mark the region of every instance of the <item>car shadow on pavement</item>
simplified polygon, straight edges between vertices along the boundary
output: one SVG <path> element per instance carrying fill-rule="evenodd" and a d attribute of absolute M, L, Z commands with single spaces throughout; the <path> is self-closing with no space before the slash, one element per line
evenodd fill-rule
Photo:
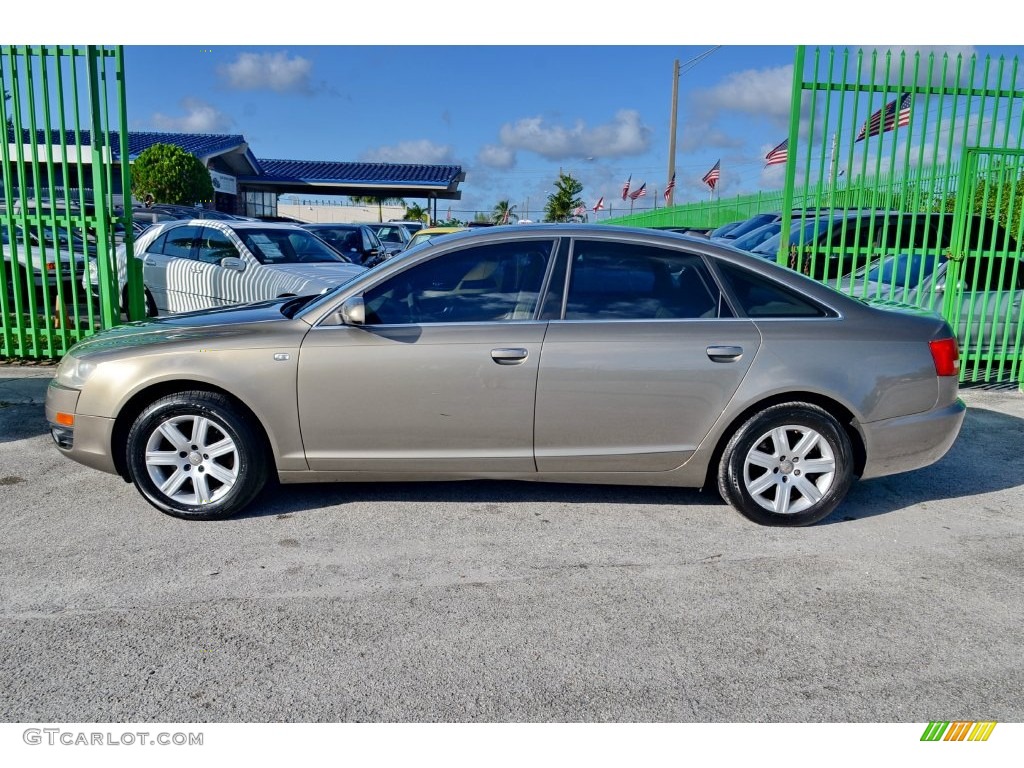
<path fill-rule="evenodd" d="M 452 503 L 477 504 L 481 505 L 533 503 L 556 504 L 629 504 L 665 507 L 694 505 L 723 504 L 717 495 L 689 488 L 623 486 L 613 485 L 585 485 L 507 480 L 467 480 L 461 481 L 372 483 L 328 483 L 276 485 L 264 491 L 254 504 L 236 517 L 262 517 L 308 511 L 356 500 L 362 503 L 412 502 L 426 505 Z"/>
<path fill-rule="evenodd" d="M 356 500 L 363 502 L 469 503 L 484 504 L 514 503 L 625 504 L 686 507 L 712 505 L 726 507 L 712 487 L 703 491 L 687 488 L 565 484 L 521 481 L 477 480 L 441 482 L 343 483 L 281 485 L 270 487 L 238 518 L 271 516 L 314 510 Z M 945 457 L 929 467 L 897 475 L 855 482 L 845 502 L 819 525 L 843 523 L 894 512 L 929 500 L 964 498 L 1024 486 L 1024 478 L 1020 471 L 1020 457 L 1024 452 L 1024 419 L 979 407 L 972 407 L 956 442 Z"/>
<path fill-rule="evenodd" d="M 975 496 L 1024 486 L 1024 474 L 1020 469 L 1024 446 L 1024 419 L 984 408 L 972 406 L 956 441 L 948 453 L 936 463 L 916 471 L 855 482 L 845 502 L 819 525 L 848 522 L 900 510 L 916 504 L 942 499 L 969 499 Z"/>
<path fill-rule="evenodd" d="M 50 428 L 41 405 L 32 403 L 9 402 L 0 397 L 0 444 L 38 437 L 49 434 Z"/>

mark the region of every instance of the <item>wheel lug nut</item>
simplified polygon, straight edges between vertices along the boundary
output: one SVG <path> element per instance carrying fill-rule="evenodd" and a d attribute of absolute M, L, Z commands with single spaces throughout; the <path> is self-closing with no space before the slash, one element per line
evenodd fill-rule
<path fill-rule="evenodd" d="M 203 454 L 203 458 L 206 460 L 208 460 L 210 458 L 208 454 Z"/>
<path fill-rule="evenodd" d="M 800 476 L 799 475 L 801 474 L 800 471 L 801 470 L 794 470 L 794 475 Z"/>

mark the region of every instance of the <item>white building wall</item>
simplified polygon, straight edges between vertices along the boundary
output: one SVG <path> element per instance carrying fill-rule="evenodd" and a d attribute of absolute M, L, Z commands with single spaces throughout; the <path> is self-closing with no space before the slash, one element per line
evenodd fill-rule
<path fill-rule="evenodd" d="M 278 200 L 278 214 L 311 223 L 372 223 L 403 218 L 406 212 L 404 206 L 398 205 L 369 206 L 363 205 L 320 205 L 285 203 Z"/>

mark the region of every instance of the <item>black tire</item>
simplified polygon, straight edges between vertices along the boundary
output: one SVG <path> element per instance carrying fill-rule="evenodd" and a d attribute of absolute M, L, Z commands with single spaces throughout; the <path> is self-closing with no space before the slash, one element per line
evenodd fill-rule
<path fill-rule="evenodd" d="M 238 405 L 224 395 L 202 391 L 186 391 L 165 396 L 144 409 L 132 425 L 126 443 L 126 461 L 132 480 L 147 501 L 165 513 L 180 518 L 205 520 L 228 517 L 240 511 L 251 502 L 264 486 L 269 467 L 262 434 Z"/>
<path fill-rule="evenodd" d="M 835 418 L 820 407 L 806 403 L 793 402 L 772 406 L 748 419 L 732 436 L 722 454 L 718 475 L 719 492 L 724 500 L 749 519 L 762 525 L 785 526 L 811 525 L 827 517 L 845 497 L 853 480 L 853 453 L 849 437 Z"/>

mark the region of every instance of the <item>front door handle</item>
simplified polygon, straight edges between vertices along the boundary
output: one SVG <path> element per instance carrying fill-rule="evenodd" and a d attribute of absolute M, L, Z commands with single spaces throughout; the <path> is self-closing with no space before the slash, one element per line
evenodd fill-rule
<path fill-rule="evenodd" d="M 708 357 L 715 362 L 732 362 L 741 358 L 743 350 L 740 346 L 708 346 L 706 350 Z"/>
<path fill-rule="evenodd" d="M 520 364 L 526 360 L 528 356 L 528 350 L 523 348 L 499 348 L 491 350 L 491 358 L 499 365 L 513 365 Z"/>

